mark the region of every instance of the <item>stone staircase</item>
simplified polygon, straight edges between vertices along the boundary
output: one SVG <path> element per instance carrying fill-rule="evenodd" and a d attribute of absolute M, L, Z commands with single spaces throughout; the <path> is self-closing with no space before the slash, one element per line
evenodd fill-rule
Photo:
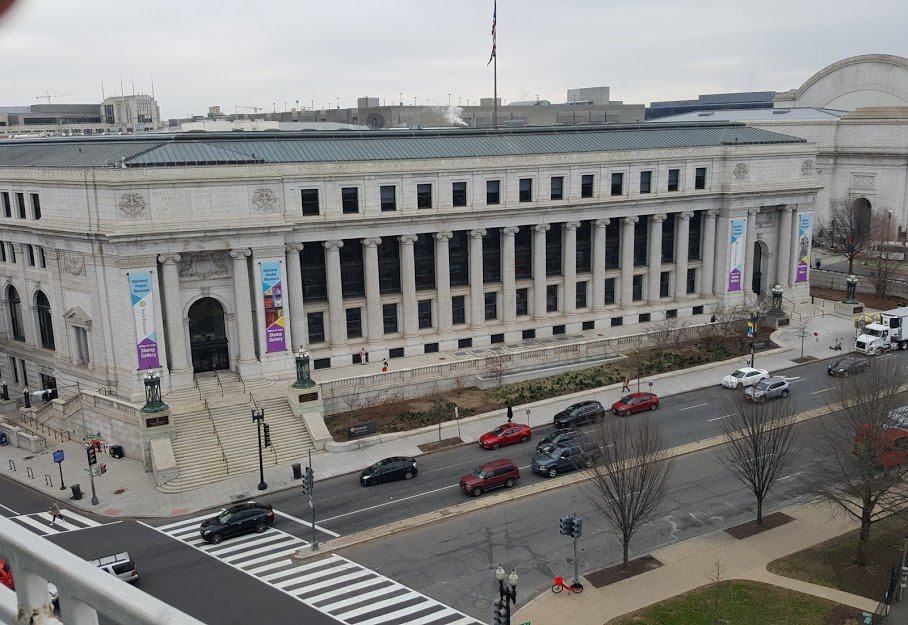
<path fill-rule="evenodd" d="M 163 398 L 171 407 L 175 429 L 173 451 L 181 475 L 159 487 L 160 491 L 170 493 L 181 492 L 228 478 L 258 471 L 258 435 L 250 414 L 253 408 L 265 409 L 265 421 L 270 427 L 272 446 L 263 450 L 263 461 L 266 467 L 301 460 L 314 447 L 308 432 L 301 420 L 294 416 L 284 393 L 283 385 L 267 380 L 245 383 L 232 371 L 221 371 L 196 376 L 196 388 L 167 393 Z"/>

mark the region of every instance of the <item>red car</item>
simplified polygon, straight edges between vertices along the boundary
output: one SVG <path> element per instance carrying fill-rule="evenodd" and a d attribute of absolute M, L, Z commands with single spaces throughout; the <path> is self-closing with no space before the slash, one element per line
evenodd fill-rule
<path fill-rule="evenodd" d="M 0 584 L 14 590 L 13 575 L 9 563 L 4 560 L 0 559 Z"/>
<path fill-rule="evenodd" d="M 482 435 L 479 440 L 479 445 L 485 449 L 498 449 L 499 447 L 517 443 L 523 443 L 528 441 L 532 435 L 532 431 L 529 425 L 513 423 L 506 423 L 498 427 L 492 431 Z"/>
<path fill-rule="evenodd" d="M 613 413 L 619 416 L 629 416 L 630 414 L 648 410 L 656 410 L 659 406 L 659 399 L 657 395 L 652 393 L 641 393 L 631 393 L 623 397 L 618 401 L 613 404 L 611 408 Z"/>

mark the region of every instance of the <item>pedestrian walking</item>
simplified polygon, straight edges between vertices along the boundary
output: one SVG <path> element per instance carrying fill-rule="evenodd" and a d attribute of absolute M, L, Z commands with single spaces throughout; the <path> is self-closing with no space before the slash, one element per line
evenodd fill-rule
<path fill-rule="evenodd" d="M 389 365 L 387 358 L 383 359 L 381 372 L 384 373 L 388 371 Z"/>
<path fill-rule="evenodd" d="M 630 391 L 629 384 L 629 379 L 625 374 L 622 381 L 623 385 L 622 390 L 622 392 L 628 392 Z"/>
<path fill-rule="evenodd" d="M 367 363 L 368 357 L 368 353 L 365 347 L 361 347 L 360 352 L 359 351 L 361 361 L 361 365 L 365 365 Z"/>
<path fill-rule="evenodd" d="M 513 417 L 513 408 L 512 406 L 509 402 L 507 405 L 507 423 L 511 424 Z"/>
<path fill-rule="evenodd" d="M 815 266 L 817 270 L 820 270 L 821 268 L 821 258 L 817 257 L 815 261 Z"/>
<path fill-rule="evenodd" d="M 60 519 L 62 523 L 65 519 L 63 518 L 58 504 L 56 501 L 52 501 L 51 507 L 49 512 L 52 517 L 52 526 L 54 526 L 57 518 L 61 518 Z"/>

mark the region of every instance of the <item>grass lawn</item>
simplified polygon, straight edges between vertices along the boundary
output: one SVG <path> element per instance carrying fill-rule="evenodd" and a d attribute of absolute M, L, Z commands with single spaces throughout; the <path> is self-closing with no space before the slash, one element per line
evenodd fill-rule
<path fill-rule="evenodd" d="M 731 625 L 761 625 L 774 624 L 797 625 L 839 625 L 860 623 L 860 611 L 828 600 L 757 582 L 738 580 L 730 580 L 708 585 L 687 593 L 609 622 L 609 625 L 715 625 L 722 622 Z"/>
<path fill-rule="evenodd" d="M 845 591 L 875 600 L 883 599 L 889 583 L 891 566 L 900 564 L 905 537 L 908 533 L 908 522 L 896 514 L 873 524 L 871 529 L 869 551 L 869 564 L 865 567 L 859 567 L 852 562 L 858 541 L 858 529 L 843 535 L 771 562 L 767 567 L 770 572 Z"/>

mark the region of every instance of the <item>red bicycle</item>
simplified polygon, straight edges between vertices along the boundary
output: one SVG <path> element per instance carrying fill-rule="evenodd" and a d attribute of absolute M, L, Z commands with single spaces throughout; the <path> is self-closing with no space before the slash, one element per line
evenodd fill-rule
<path fill-rule="evenodd" d="M 571 593 L 581 593 L 583 590 L 583 585 L 580 583 L 575 581 L 574 583 L 568 584 L 562 576 L 557 576 L 554 580 L 552 588 L 552 592 L 559 593 L 563 590 L 567 589 Z"/>

